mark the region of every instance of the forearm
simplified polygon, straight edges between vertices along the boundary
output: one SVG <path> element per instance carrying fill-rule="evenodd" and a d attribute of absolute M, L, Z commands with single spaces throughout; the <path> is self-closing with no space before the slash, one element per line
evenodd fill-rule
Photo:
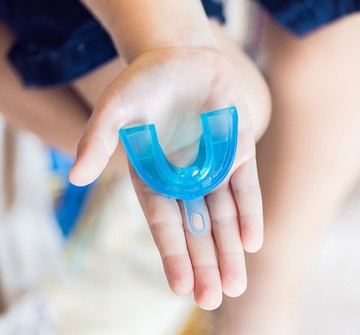
<path fill-rule="evenodd" d="M 108 0 L 104 1 L 92 0 L 81 0 L 99 20 L 111 36 L 118 50 L 127 62 L 129 63 L 138 55 L 148 50 L 170 46 L 186 46 L 215 47 L 215 40 L 200 1 L 198 0 L 123 0 Z"/>

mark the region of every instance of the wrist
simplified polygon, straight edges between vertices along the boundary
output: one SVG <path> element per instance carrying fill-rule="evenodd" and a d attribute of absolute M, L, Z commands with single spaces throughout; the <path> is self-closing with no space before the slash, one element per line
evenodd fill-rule
<path fill-rule="evenodd" d="M 130 0 L 108 0 L 104 3 L 97 0 L 82 0 L 99 19 L 109 33 L 117 49 L 126 62 L 130 63 L 140 54 L 154 49 L 158 49 L 166 47 L 216 47 L 215 39 L 208 20 L 202 7 L 200 0 Z"/>
<path fill-rule="evenodd" d="M 176 49 L 201 48 L 216 48 L 216 44 L 212 33 L 205 30 L 201 27 L 176 26 L 172 30 L 168 30 L 165 32 L 160 32 L 157 34 L 152 33 L 150 34 L 144 33 L 143 38 L 135 43 L 126 44 L 126 47 L 122 47 L 123 45 L 120 41 L 118 48 L 121 54 L 124 56 L 127 63 L 131 63 L 138 55 L 153 50 L 165 49 L 172 48 Z"/>

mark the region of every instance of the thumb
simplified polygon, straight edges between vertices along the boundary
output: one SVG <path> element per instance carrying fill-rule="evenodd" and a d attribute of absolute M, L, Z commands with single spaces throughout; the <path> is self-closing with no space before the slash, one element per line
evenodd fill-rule
<path fill-rule="evenodd" d="M 69 179 L 72 184 L 79 186 L 83 186 L 89 184 L 98 178 L 107 165 L 117 146 L 119 141 L 118 135 L 118 131 L 124 124 L 125 117 L 124 108 L 120 97 L 115 97 L 105 104 L 100 101 L 95 108 L 93 113 L 86 127 L 83 135 L 79 143 L 77 153 L 76 159 L 69 173 Z"/>

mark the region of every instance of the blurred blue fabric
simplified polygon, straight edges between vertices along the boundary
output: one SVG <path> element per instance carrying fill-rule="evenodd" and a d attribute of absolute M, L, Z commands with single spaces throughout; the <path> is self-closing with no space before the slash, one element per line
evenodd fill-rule
<path fill-rule="evenodd" d="M 49 154 L 51 165 L 51 171 L 53 176 L 61 181 L 61 185 L 56 195 L 56 199 L 54 199 L 54 211 L 56 219 L 64 238 L 69 238 L 76 227 L 76 225 L 86 207 L 87 200 L 96 182 L 83 187 L 76 186 L 70 183 L 68 179 L 68 173 L 74 161 L 73 157 L 53 148 L 49 148 Z"/>
<path fill-rule="evenodd" d="M 348 14 L 359 11 L 360 7 L 360 0 L 259 0 L 263 5 L 274 17 L 280 24 L 297 35 L 304 35 L 324 25 Z"/>
<path fill-rule="evenodd" d="M 114 57 L 117 53 L 108 34 L 79 1 L 69 0 L 0 0 L 0 19 L 4 20 L 15 34 L 17 38 L 9 54 L 10 59 L 22 77 L 25 86 L 47 86 L 65 84 L 99 66 Z M 224 21 L 222 1 L 202 0 L 203 5 L 208 16 L 217 18 L 220 22 Z"/>

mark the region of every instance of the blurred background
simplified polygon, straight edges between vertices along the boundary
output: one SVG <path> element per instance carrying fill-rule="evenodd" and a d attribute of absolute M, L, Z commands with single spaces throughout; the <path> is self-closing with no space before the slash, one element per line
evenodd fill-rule
<path fill-rule="evenodd" d="M 79 335 L 161 335 L 206 334 L 206 326 L 202 329 L 200 325 L 205 316 L 196 310 L 191 297 L 176 297 L 168 288 L 158 253 L 155 247 L 129 180 L 105 174 L 96 183 L 84 188 L 76 188 L 68 183 L 67 174 L 72 162 L 72 158 L 46 146 L 31 134 L 10 130 L 0 118 L 0 335 L 36 335 L 40 334 Z M 360 228 L 360 183 L 321 239 L 303 299 L 302 320 L 302 334 L 360 334 Z M 259 30 L 253 28 L 261 17 L 261 13 L 250 3 L 231 0 L 227 1 L 228 33 L 241 44 L 245 44 L 251 50 L 255 49 L 260 37 Z M 255 18 L 251 23 L 249 17 Z"/>

